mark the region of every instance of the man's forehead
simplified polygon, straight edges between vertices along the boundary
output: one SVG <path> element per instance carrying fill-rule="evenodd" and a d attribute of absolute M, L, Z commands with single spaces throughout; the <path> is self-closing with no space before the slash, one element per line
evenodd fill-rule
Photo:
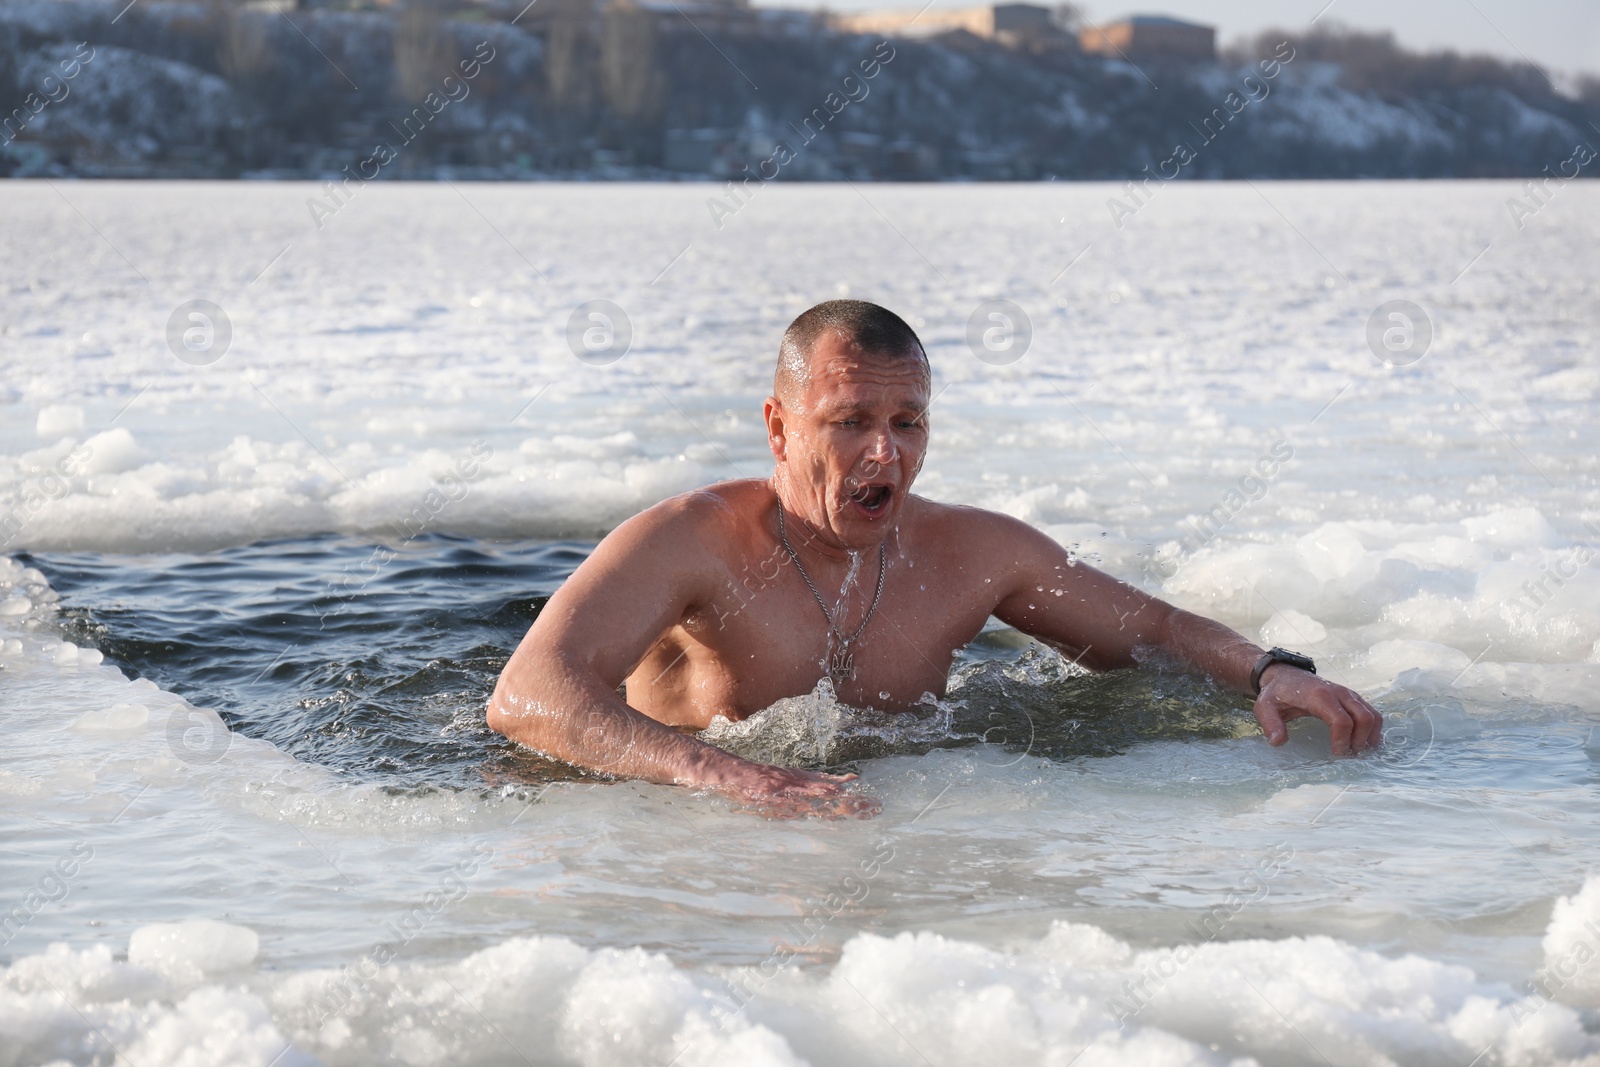
<path fill-rule="evenodd" d="M 920 359 L 909 354 L 872 353 L 857 344 L 840 340 L 833 344 L 819 346 L 813 351 L 809 369 L 812 398 L 820 404 L 835 396 L 860 396 L 888 388 L 900 391 L 928 393 L 928 378 L 926 366 Z"/>
<path fill-rule="evenodd" d="M 839 361 L 816 365 L 808 392 L 812 406 L 819 408 L 851 407 L 886 402 L 919 409 L 927 406 L 929 389 L 926 373 L 919 365 L 909 360 L 870 359 L 857 362 Z"/>

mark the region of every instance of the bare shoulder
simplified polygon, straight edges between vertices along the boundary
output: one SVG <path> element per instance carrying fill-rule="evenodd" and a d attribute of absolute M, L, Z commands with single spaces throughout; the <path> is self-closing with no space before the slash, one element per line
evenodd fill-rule
<path fill-rule="evenodd" d="M 1031 554 L 1043 551 L 1061 551 L 1060 546 L 1045 534 L 1024 521 L 1002 513 L 967 505 L 940 503 L 913 495 L 908 503 L 915 504 L 914 520 L 921 535 L 964 552 Z"/>
<path fill-rule="evenodd" d="M 681 528 L 698 533 L 711 533 L 723 528 L 741 529 L 772 503 L 774 495 L 768 482 L 755 479 L 739 479 L 703 486 L 667 499 L 641 513 L 637 518 L 646 519 L 649 526 Z"/>
<path fill-rule="evenodd" d="M 722 558 L 726 549 L 737 544 L 741 535 L 772 500 L 772 492 L 768 483 L 753 478 L 712 484 L 666 499 L 624 521 L 601 543 L 619 551 L 633 551 L 647 546 L 651 554 L 696 555 Z"/>
<path fill-rule="evenodd" d="M 918 499 L 911 535 L 915 538 L 919 554 L 931 555 L 945 574 L 981 577 L 985 591 L 1001 599 L 1021 589 L 1047 580 L 1058 581 L 1076 571 L 1066 549 L 1046 534 L 1022 520 L 1001 513 L 971 506 L 946 504 Z"/>

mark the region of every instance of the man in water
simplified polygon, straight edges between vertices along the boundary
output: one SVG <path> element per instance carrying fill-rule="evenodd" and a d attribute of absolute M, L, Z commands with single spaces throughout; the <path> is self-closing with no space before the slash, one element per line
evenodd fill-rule
<path fill-rule="evenodd" d="M 929 443 L 930 367 L 915 332 L 893 312 L 863 301 L 835 299 L 802 313 L 786 330 L 764 416 L 776 468 L 771 480 L 726 481 L 670 499 L 628 520 L 607 536 L 547 604 L 506 666 L 488 707 L 488 724 L 514 741 L 576 765 L 621 776 L 714 790 L 768 807 L 862 813 L 876 806 L 847 787 L 851 777 L 752 763 L 693 737 L 719 714 L 735 721 L 828 680 L 840 701 L 890 711 L 910 710 L 927 693 L 942 695 L 953 656 L 976 636 L 991 615 L 1095 670 L 1131 666 L 1148 651 L 1173 658 L 1254 699 L 1254 712 L 1270 744 L 1284 744 L 1287 720 L 1312 716 L 1329 724 L 1334 755 L 1353 755 L 1379 744 L 1382 716 L 1357 693 L 1315 676 L 1310 661 L 1282 650 L 1264 651 L 1226 626 L 1176 608 L 1074 559 L 1061 545 L 1020 520 L 975 508 L 938 503 L 910 494 Z"/>

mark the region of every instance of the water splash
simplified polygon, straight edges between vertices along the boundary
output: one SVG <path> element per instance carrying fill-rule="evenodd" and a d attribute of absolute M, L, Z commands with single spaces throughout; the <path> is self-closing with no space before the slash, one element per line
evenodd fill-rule
<path fill-rule="evenodd" d="M 901 713 L 854 707 L 840 700 L 826 677 L 809 693 L 784 699 L 738 722 L 718 717 L 698 737 L 746 759 L 792 767 L 833 768 L 885 756 L 923 754 L 937 748 L 987 747 L 1003 763 L 1028 755 L 1058 760 L 1120 753 L 1138 742 L 1162 739 L 1230 738 L 1250 735 L 1257 727 L 1238 699 L 1191 675 L 1148 669 L 1093 675 L 1046 647 L 1034 645 L 1012 658 L 965 664 L 956 669 L 944 699 L 927 694 L 915 709 Z"/>
<path fill-rule="evenodd" d="M 927 749 L 952 737 L 953 705 L 927 695 L 917 711 L 892 713 L 851 706 L 838 698 L 830 679 L 824 676 L 810 693 L 783 699 L 737 723 L 718 716 L 698 737 L 747 759 L 787 766 L 826 767 L 873 756 Z"/>

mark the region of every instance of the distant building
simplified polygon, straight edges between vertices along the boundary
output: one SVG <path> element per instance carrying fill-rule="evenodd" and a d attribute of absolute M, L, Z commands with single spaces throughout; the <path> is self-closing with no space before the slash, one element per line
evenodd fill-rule
<path fill-rule="evenodd" d="M 596 11 L 604 12 L 608 8 L 634 9 L 650 13 L 659 24 L 668 23 L 679 26 L 689 23 L 702 30 L 714 29 L 745 33 L 758 32 L 768 21 L 767 16 L 775 12 L 753 9 L 748 0 L 587 0 Z M 534 9 L 544 4 L 545 0 L 538 0 Z"/>
<path fill-rule="evenodd" d="M 1107 24 L 1083 29 L 1078 37 L 1083 52 L 1113 57 L 1140 58 L 1155 58 L 1166 57 L 1205 60 L 1215 60 L 1215 28 L 1169 17 L 1141 15 L 1132 16 Z"/>
<path fill-rule="evenodd" d="M 1004 36 L 1008 34 L 1022 35 L 1036 33 L 1060 33 L 1053 13 L 1049 8 L 1029 3 L 1001 3 L 992 5 L 989 9 L 992 15 L 994 36 Z"/>
<path fill-rule="evenodd" d="M 927 8 L 919 12 L 913 9 L 838 14 L 833 17 L 835 27 L 850 32 L 894 34 L 904 36 L 931 36 L 956 31 L 964 31 L 979 37 L 1003 39 L 1030 35 L 1060 33 L 1050 8 L 1031 3 L 1000 3 L 986 6 L 948 9 Z"/>

